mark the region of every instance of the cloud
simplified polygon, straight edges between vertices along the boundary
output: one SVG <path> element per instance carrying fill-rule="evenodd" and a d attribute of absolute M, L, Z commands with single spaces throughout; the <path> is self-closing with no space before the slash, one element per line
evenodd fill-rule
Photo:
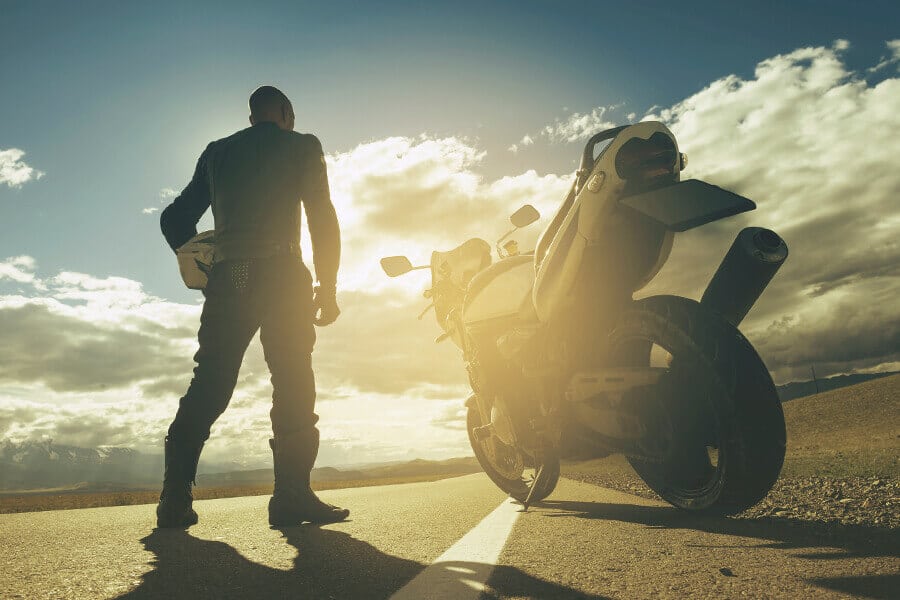
<path fill-rule="evenodd" d="M 900 320 L 900 217 L 897 210 L 900 176 L 895 159 L 900 149 L 900 78 L 888 78 L 874 85 L 846 67 L 841 54 L 848 45 L 840 42 L 830 47 L 803 48 L 761 61 L 750 79 L 727 75 L 672 107 L 644 117 L 667 122 L 690 160 L 686 176 L 710 181 L 755 200 L 759 210 L 678 236 L 671 260 L 646 293 L 673 291 L 698 297 L 738 229 L 749 224 L 771 227 L 786 239 L 791 251 L 787 262 L 742 326 L 778 379 L 807 378 L 810 364 L 825 375 L 896 361 L 900 355 L 897 331 Z"/>
<path fill-rule="evenodd" d="M 8 267 L 18 265 L 19 271 L 12 271 L 12 280 L 32 286 L 33 295 L 9 294 L 0 296 L 0 328 L 4 333 L 4 342 L 0 349 L 0 385 L 40 385 L 56 392 L 89 391 L 126 387 L 145 380 L 153 380 L 175 372 L 187 373 L 191 364 L 184 348 L 196 329 L 188 324 L 196 318 L 197 308 L 169 303 L 146 294 L 138 282 L 116 277 L 101 279 L 78 273 L 62 272 L 52 278 L 40 279 L 34 273 L 35 262 L 29 257 L 19 257 L 0 263 L 0 278 L 9 273 Z"/>
<path fill-rule="evenodd" d="M 41 278 L 34 258 L 20 255 L 0 262 L 0 284 L 19 286 L 15 293 L 0 293 L 0 328 L 4 333 L 4 344 L 0 348 L 0 437 L 14 441 L 49 440 L 78 446 L 125 445 L 146 452 L 158 452 L 161 439 L 190 380 L 200 307 L 169 302 L 146 293 L 139 282 L 119 277 L 100 278 L 69 271 Z M 315 356 L 319 391 L 318 412 L 333 415 L 333 421 L 320 423 L 323 439 L 323 464 L 383 460 L 465 454 L 465 439 L 439 433 L 446 430 L 429 425 L 436 409 L 421 405 L 460 405 L 466 396 L 465 374 L 455 348 L 430 344 L 436 325 L 415 319 L 421 303 L 400 290 L 380 297 L 360 292 L 341 293 L 344 316 L 334 327 L 320 331 L 319 349 Z M 249 349 L 230 408 L 217 423 L 205 457 L 213 464 L 242 468 L 262 467 L 271 459 L 264 441 L 271 433 L 268 412 L 271 405 L 271 384 L 257 336 Z M 380 425 L 372 423 L 392 414 L 398 420 Z M 327 406 L 333 403 L 342 407 L 343 415 Z"/>
<path fill-rule="evenodd" d="M 547 125 L 541 130 L 541 134 L 553 142 L 573 142 L 586 139 L 597 132 L 617 126 L 616 122 L 609 120 L 608 115 L 623 105 L 612 105 L 610 106 L 599 106 L 586 113 L 573 113 L 564 119 L 558 119 L 552 124 Z"/>
<path fill-rule="evenodd" d="M 422 284 L 416 279 L 387 280 L 377 263 L 381 257 L 400 253 L 409 255 L 414 262 L 428 261 L 432 250 L 450 249 L 469 237 L 480 236 L 492 241 L 506 231 L 508 215 L 525 203 L 530 202 L 549 215 L 565 194 L 569 184 L 568 178 L 551 174 L 539 175 L 533 170 L 488 182 L 478 173 L 486 153 L 464 138 L 394 137 L 362 144 L 347 152 L 327 156 L 332 194 L 341 223 L 344 251 L 339 285 L 346 290 L 375 290 L 404 288 L 421 294 Z M 526 236 L 536 237 L 540 226 L 533 226 L 526 231 Z M 523 237 L 519 242 L 531 243 Z"/>
<path fill-rule="evenodd" d="M 23 150 L 14 148 L 4 150 L 0 150 L 0 185 L 5 184 L 11 188 L 18 188 L 30 181 L 39 179 L 44 176 L 44 173 L 30 166 L 22 160 L 26 153 Z"/>
<path fill-rule="evenodd" d="M 142 214 L 153 214 L 160 211 L 162 207 L 168 204 L 178 195 L 177 191 L 170 187 L 166 187 L 159 190 L 158 199 L 159 205 L 148 207 L 142 209 Z"/>
<path fill-rule="evenodd" d="M 424 299 L 407 296 L 400 291 L 386 290 L 380 293 L 348 292 L 341 294 L 342 316 L 333 326 L 320 332 L 314 361 L 322 379 L 328 382 L 323 388 L 326 398 L 330 390 L 349 389 L 351 394 L 374 394 L 445 398 L 465 395 L 466 374 L 458 349 L 449 342 L 434 344 L 433 340 L 440 332 L 431 315 L 420 321 L 415 316 L 428 304 Z"/>
<path fill-rule="evenodd" d="M 508 148 L 508 150 L 516 154 L 520 148 L 533 145 L 535 140 L 531 136 L 526 134 L 522 138 L 518 143 L 510 145 Z"/>
<path fill-rule="evenodd" d="M 456 431 L 466 432 L 466 416 L 467 408 L 463 405 L 454 404 L 445 408 L 443 412 L 431 420 L 432 425 Z"/>
<path fill-rule="evenodd" d="M 889 54 L 881 58 L 880 62 L 871 68 L 867 69 L 867 73 L 874 73 L 882 70 L 892 65 L 900 63 L 900 39 L 887 41 L 886 44 Z"/>
<path fill-rule="evenodd" d="M 848 50 L 850 47 L 850 41 L 843 39 L 838 39 L 832 44 L 832 48 L 834 51 L 841 52 Z"/>
<path fill-rule="evenodd" d="M 31 284 L 39 287 L 41 282 L 37 282 L 34 274 L 35 262 L 33 258 L 29 256 L 12 257 L 0 262 L 0 283 L 4 280 L 20 283 Z"/>
<path fill-rule="evenodd" d="M 613 105 L 596 107 L 585 113 L 575 112 L 563 118 L 556 118 L 554 122 L 543 127 L 534 135 L 526 134 L 519 142 L 509 145 L 507 150 L 515 154 L 524 147 L 534 145 L 536 136 L 552 143 L 568 143 L 586 140 L 594 134 L 607 129 L 613 128 L 626 122 L 634 122 L 637 113 L 630 113 L 622 117 L 613 117 L 615 113 L 624 106 L 624 103 Z M 563 110 L 568 111 L 568 107 Z"/>
<path fill-rule="evenodd" d="M 124 387 L 134 382 L 163 376 L 175 370 L 183 371 L 188 364 L 185 358 L 179 355 L 162 327 L 148 328 L 142 331 L 135 331 L 122 327 L 107 327 L 55 311 L 51 305 L 25 303 L 18 307 L 7 307 L 0 311 L 0 325 L 4 332 L 4 343 L 0 352 L 0 383 L 24 382 L 41 383 L 54 391 L 78 391 L 101 390 L 110 387 Z"/>

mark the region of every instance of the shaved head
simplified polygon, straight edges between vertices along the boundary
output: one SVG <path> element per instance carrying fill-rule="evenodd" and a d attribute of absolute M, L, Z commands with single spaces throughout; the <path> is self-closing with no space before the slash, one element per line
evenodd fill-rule
<path fill-rule="evenodd" d="M 274 122 L 284 129 L 292 130 L 294 125 L 294 112 L 290 101 L 285 94 L 273 86 L 264 85 L 258 88 L 252 93 L 249 99 L 250 117 L 251 124 L 256 124 L 262 122 Z"/>

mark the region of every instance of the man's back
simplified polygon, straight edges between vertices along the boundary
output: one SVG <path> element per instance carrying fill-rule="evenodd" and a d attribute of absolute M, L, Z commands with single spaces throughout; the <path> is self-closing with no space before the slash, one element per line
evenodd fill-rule
<path fill-rule="evenodd" d="M 270 122 L 263 122 L 212 143 L 205 151 L 212 209 L 215 220 L 217 253 L 222 259 L 264 256 L 276 253 L 274 246 L 299 248 L 299 236 L 301 221 L 300 205 L 302 196 L 305 201 L 318 174 L 321 152 L 318 140 L 313 136 L 284 130 Z"/>
<path fill-rule="evenodd" d="M 300 254 L 301 200 L 308 218 L 317 277 L 324 286 L 334 286 L 340 251 L 339 231 L 328 187 L 327 174 L 321 144 L 315 136 L 286 130 L 272 122 L 264 121 L 209 144 L 199 159 L 193 179 L 178 198 L 161 215 L 162 230 L 174 250 L 196 234 L 195 224 L 207 207 L 212 207 L 215 223 L 216 261 L 267 257 L 278 254 Z"/>

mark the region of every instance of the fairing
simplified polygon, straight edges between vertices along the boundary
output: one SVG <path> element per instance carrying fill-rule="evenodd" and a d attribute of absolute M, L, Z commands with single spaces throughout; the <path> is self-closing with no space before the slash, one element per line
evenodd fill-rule
<path fill-rule="evenodd" d="M 520 255 L 498 262 L 479 274 L 470 282 L 463 313 L 463 320 L 466 326 L 494 319 L 518 316 L 524 305 L 531 302 L 531 292 L 534 279 L 533 263 L 531 255 Z"/>
<path fill-rule="evenodd" d="M 534 305 L 539 319 L 544 323 L 569 306 L 573 287 L 577 279 L 588 248 L 593 246 L 608 257 L 608 261 L 614 261 L 617 248 L 604 249 L 603 244 L 609 232 L 622 225 L 627 216 L 621 216 L 618 203 L 627 183 L 617 172 L 615 159 L 619 151 L 626 143 L 635 138 L 649 140 L 655 133 L 670 137 L 674 152 L 678 155 L 677 141 L 663 124 L 656 122 L 643 122 L 624 128 L 598 156 L 581 190 L 572 190 L 539 242 L 535 256 L 535 285 L 532 293 Z M 638 290 L 650 281 L 661 268 L 668 256 L 672 246 L 672 232 L 663 232 L 654 249 L 657 259 L 649 262 L 649 267 L 629 284 Z M 672 176 L 676 182 L 680 171 L 676 168 Z M 616 271 L 611 264 L 610 272 Z"/>

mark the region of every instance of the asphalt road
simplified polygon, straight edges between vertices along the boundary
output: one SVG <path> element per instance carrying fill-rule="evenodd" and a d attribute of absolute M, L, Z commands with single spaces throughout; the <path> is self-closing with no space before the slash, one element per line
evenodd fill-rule
<path fill-rule="evenodd" d="M 848 529 L 827 535 L 798 521 L 699 519 L 659 503 L 585 484 L 564 480 L 548 501 L 523 513 L 480 474 L 435 482 L 321 492 L 324 499 L 351 508 L 351 521 L 319 528 L 307 526 L 272 531 L 266 523 L 266 496 L 195 502 L 201 521 L 188 531 L 154 531 L 153 505 L 0 515 L 0 598 L 415 598 L 419 597 L 580 598 L 736 598 L 840 598 L 845 597 L 900 598 L 900 545 L 895 531 Z"/>

